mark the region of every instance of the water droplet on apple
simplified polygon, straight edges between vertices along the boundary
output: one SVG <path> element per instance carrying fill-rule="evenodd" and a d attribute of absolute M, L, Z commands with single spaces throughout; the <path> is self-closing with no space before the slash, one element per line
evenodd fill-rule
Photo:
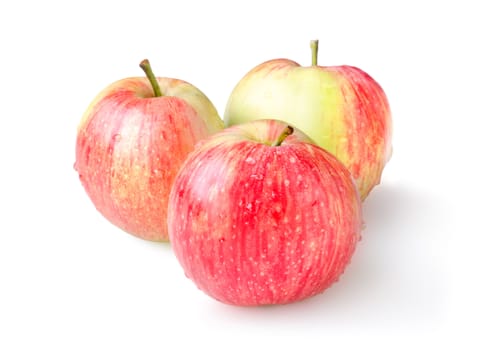
<path fill-rule="evenodd" d="M 259 174 L 252 174 L 250 177 L 254 179 L 261 180 L 263 179 L 263 175 Z"/>
<path fill-rule="evenodd" d="M 247 163 L 252 165 L 256 163 L 256 160 L 255 159 L 251 157 L 247 157 L 245 161 Z"/>
<path fill-rule="evenodd" d="M 113 141 L 116 142 L 122 141 L 121 140 L 122 136 L 119 134 L 115 134 L 113 137 Z"/>

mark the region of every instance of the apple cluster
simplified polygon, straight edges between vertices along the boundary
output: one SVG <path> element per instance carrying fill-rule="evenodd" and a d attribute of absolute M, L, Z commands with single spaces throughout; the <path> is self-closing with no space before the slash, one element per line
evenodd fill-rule
<path fill-rule="evenodd" d="M 87 109 L 78 125 L 75 168 L 86 192 L 98 211 L 113 224 L 132 235 L 151 241 L 170 241 L 173 250 L 186 275 L 206 294 L 224 303 L 249 306 L 291 303 L 320 293 L 338 280 L 350 262 L 363 228 L 361 205 L 375 185 L 379 184 L 382 171 L 391 154 L 391 114 L 386 96 L 379 84 L 363 71 L 353 66 L 317 66 L 317 41 L 311 41 L 312 65 L 306 68 L 288 59 L 270 60 L 255 67 L 240 80 L 230 96 L 222 119 L 211 102 L 198 88 L 183 80 L 154 76 L 147 59 L 140 63 L 147 77 L 128 78 L 115 82 L 100 92 Z"/>

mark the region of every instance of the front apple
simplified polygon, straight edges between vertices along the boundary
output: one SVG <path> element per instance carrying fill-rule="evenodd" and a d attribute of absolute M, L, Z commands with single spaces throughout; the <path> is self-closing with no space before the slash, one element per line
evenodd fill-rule
<path fill-rule="evenodd" d="M 378 83 L 362 70 L 351 66 L 336 66 L 326 67 L 317 65 L 317 41 L 312 41 L 312 67 L 303 67 L 293 61 L 286 59 L 275 59 L 260 64 L 245 75 L 234 88 L 227 103 L 224 118 L 226 126 L 263 118 L 280 119 L 302 130 L 315 142 L 333 154 L 344 163 L 356 180 L 362 199 L 365 199 L 373 187 L 379 183 L 383 169 L 391 154 L 391 137 L 392 129 L 391 114 L 388 101 L 384 92 Z"/>
<path fill-rule="evenodd" d="M 228 128 L 199 143 L 184 163 L 171 190 L 168 214 L 168 225 L 172 247 L 187 276 L 204 292 L 222 302 L 235 305 L 263 305 L 288 303 L 306 298 L 323 291 L 339 278 L 350 260 L 360 236 L 361 224 L 361 203 L 358 192 L 348 171 L 335 157 L 317 146 L 301 132 L 280 121 L 260 120 Z"/>
<path fill-rule="evenodd" d="M 214 107 L 204 94 L 195 87 L 182 80 L 167 78 L 154 78 L 148 63 L 144 61 L 142 67 L 147 73 L 148 77 L 127 78 L 113 83 L 101 92 L 89 106 L 79 125 L 77 135 L 75 168 L 87 193 L 99 212 L 111 222 L 125 231 L 147 240 L 162 241 L 168 240 L 166 215 L 169 192 L 174 178 L 181 164 L 198 141 L 223 128 L 222 123 Z"/>

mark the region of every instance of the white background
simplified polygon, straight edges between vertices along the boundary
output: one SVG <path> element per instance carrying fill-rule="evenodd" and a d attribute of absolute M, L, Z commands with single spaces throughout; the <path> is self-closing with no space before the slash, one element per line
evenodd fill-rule
<path fill-rule="evenodd" d="M 0 349 L 73 349 L 270 348 L 345 348 L 366 346 L 370 349 L 469 348 L 476 346 L 477 278 L 477 140 L 477 27 L 473 1 L 331 1 L 172 1 L 2 1 L 0 11 Z M 144 58 L 150 59 L 156 74 L 188 80 L 208 95 L 222 115 L 230 90 L 249 69 L 267 59 L 287 57 L 306 65 L 310 64 L 309 39 L 320 38 L 319 63 L 323 65 L 353 64 L 365 70 L 383 86 L 390 100 L 394 121 L 394 154 L 383 174 L 382 184 L 368 197 L 364 210 L 367 227 L 349 268 L 339 282 L 324 293 L 300 303 L 277 307 L 241 308 L 223 305 L 203 294 L 185 277 L 169 246 L 141 241 L 110 225 L 93 207 L 73 170 L 76 127 L 84 110 L 96 94 L 111 82 L 129 76 L 143 75 L 137 64 Z"/>

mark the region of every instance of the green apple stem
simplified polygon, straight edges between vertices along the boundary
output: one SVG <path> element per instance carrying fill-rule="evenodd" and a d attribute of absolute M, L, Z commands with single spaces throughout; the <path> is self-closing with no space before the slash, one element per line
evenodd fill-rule
<path fill-rule="evenodd" d="M 293 127 L 292 127 L 288 125 L 281 133 L 278 137 L 271 145 L 271 146 L 275 147 L 276 146 L 280 146 L 285 139 L 287 137 L 292 134 L 294 130 Z"/>
<path fill-rule="evenodd" d="M 318 48 L 318 40 L 311 40 L 310 42 L 310 46 L 312 53 L 312 64 L 313 66 L 317 66 Z"/>
<path fill-rule="evenodd" d="M 145 73 L 148 79 L 152 86 L 154 94 L 155 97 L 159 97 L 162 96 L 159 85 L 155 76 L 152 70 L 150 63 L 148 59 L 145 59 L 141 61 L 140 66 L 141 68 Z"/>

